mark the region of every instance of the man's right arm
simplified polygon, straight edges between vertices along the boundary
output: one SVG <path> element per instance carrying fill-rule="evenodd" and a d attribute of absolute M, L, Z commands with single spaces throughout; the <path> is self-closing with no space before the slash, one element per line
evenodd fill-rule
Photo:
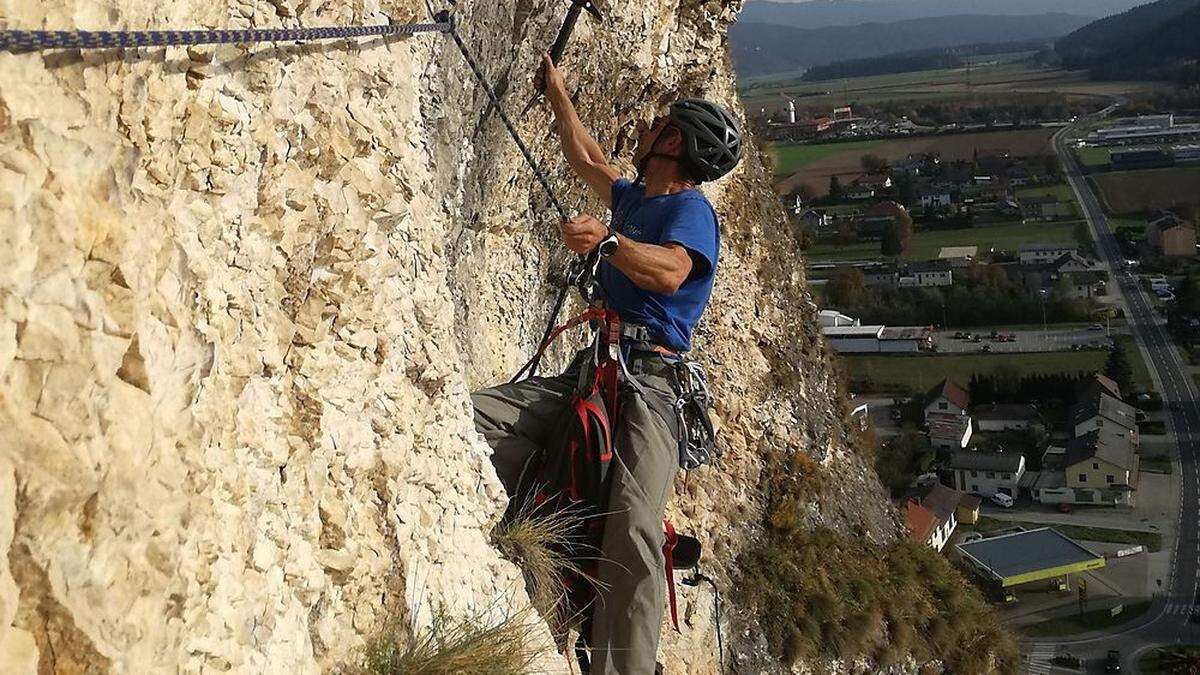
<path fill-rule="evenodd" d="M 612 206 L 612 185 L 619 176 L 618 172 L 610 166 L 599 145 L 583 125 L 568 95 L 560 73 L 548 55 L 543 55 L 543 75 L 546 85 L 546 97 L 554 112 L 557 131 L 565 158 L 572 168 L 606 204 Z"/>

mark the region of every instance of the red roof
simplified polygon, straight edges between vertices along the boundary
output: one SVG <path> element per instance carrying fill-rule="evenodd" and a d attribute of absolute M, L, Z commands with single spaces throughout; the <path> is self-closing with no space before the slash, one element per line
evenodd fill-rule
<path fill-rule="evenodd" d="M 938 399 L 943 397 L 960 408 L 964 410 L 969 407 L 970 399 L 969 395 L 962 387 L 947 379 L 931 389 L 926 398 L 926 404 L 930 403 Z"/>
<path fill-rule="evenodd" d="M 910 540 L 923 544 L 928 542 L 937 525 L 937 518 L 932 511 L 913 500 L 908 500 L 904 506 L 904 514 Z"/>

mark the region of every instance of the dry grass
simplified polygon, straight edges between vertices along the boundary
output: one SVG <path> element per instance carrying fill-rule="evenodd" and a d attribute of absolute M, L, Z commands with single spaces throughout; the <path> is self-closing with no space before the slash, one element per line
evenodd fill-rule
<path fill-rule="evenodd" d="M 460 675 L 466 673 L 474 675 L 527 675 L 536 671 L 537 664 L 549 655 L 549 646 L 542 638 L 539 622 L 529 609 L 505 617 L 498 621 L 486 618 L 485 613 L 464 617 L 436 616 L 428 629 L 414 633 L 398 624 L 386 630 L 369 643 L 361 667 L 350 670 L 358 675 Z"/>
<path fill-rule="evenodd" d="M 547 512 L 533 508 L 532 503 L 526 503 L 511 517 L 505 519 L 492 531 L 492 542 L 505 558 L 517 565 L 524 574 L 534 608 L 544 617 L 552 621 L 554 633 L 561 638 L 568 626 L 576 617 L 562 617 L 560 610 L 564 605 L 564 575 L 577 575 L 589 580 L 594 585 L 600 583 L 584 572 L 577 562 L 564 553 L 572 547 L 578 548 L 580 543 L 572 537 L 582 530 L 588 516 L 578 511 L 566 510 Z"/>

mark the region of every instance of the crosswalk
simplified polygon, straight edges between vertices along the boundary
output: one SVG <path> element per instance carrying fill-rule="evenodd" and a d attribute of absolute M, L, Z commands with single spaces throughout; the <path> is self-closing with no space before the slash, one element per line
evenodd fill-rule
<path fill-rule="evenodd" d="M 1052 666 L 1051 661 L 1055 654 L 1056 645 L 1047 643 L 1033 645 L 1027 655 L 1026 671 L 1027 675 L 1050 675 Z"/>
<path fill-rule="evenodd" d="M 1166 615 L 1176 615 L 1187 616 L 1191 611 L 1194 606 L 1190 603 L 1177 603 L 1173 602 L 1168 604 L 1168 605 L 1164 611 Z"/>

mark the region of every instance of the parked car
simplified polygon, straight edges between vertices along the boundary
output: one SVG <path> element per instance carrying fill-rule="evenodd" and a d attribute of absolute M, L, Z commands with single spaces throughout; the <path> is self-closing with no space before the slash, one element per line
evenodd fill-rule
<path fill-rule="evenodd" d="M 1011 496 L 1001 493 L 996 493 L 990 496 L 990 500 L 995 504 L 1004 508 L 1010 508 L 1014 505 L 1014 500 Z"/>
<path fill-rule="evenodd" d="M 986 352 L 991 352 L 992 348 L 990 344 L 984 344 L 981 349 L 981 351 Z"/>
<path fill-rule="evenodd" d="M 1104 325 L 1097 323 L 1092 323 L 1088 328 L 1089 331 L 1100 331 L 1104 330 Z"/>
<path fill-rule="evenodd" d="M 1062 502 L 1057 505 L 1057 510 L 1061 513 L 1068 514 L 1072 513 L 1073 509 L 1070 503 Z"/>
<path fill-rule="evenodd" d="M 1119 650 L 1108 650 L 1105 662 L 1105 672 L 1110 673 L 1116 673 L 1121 672 L 1121 659 Z"/>

